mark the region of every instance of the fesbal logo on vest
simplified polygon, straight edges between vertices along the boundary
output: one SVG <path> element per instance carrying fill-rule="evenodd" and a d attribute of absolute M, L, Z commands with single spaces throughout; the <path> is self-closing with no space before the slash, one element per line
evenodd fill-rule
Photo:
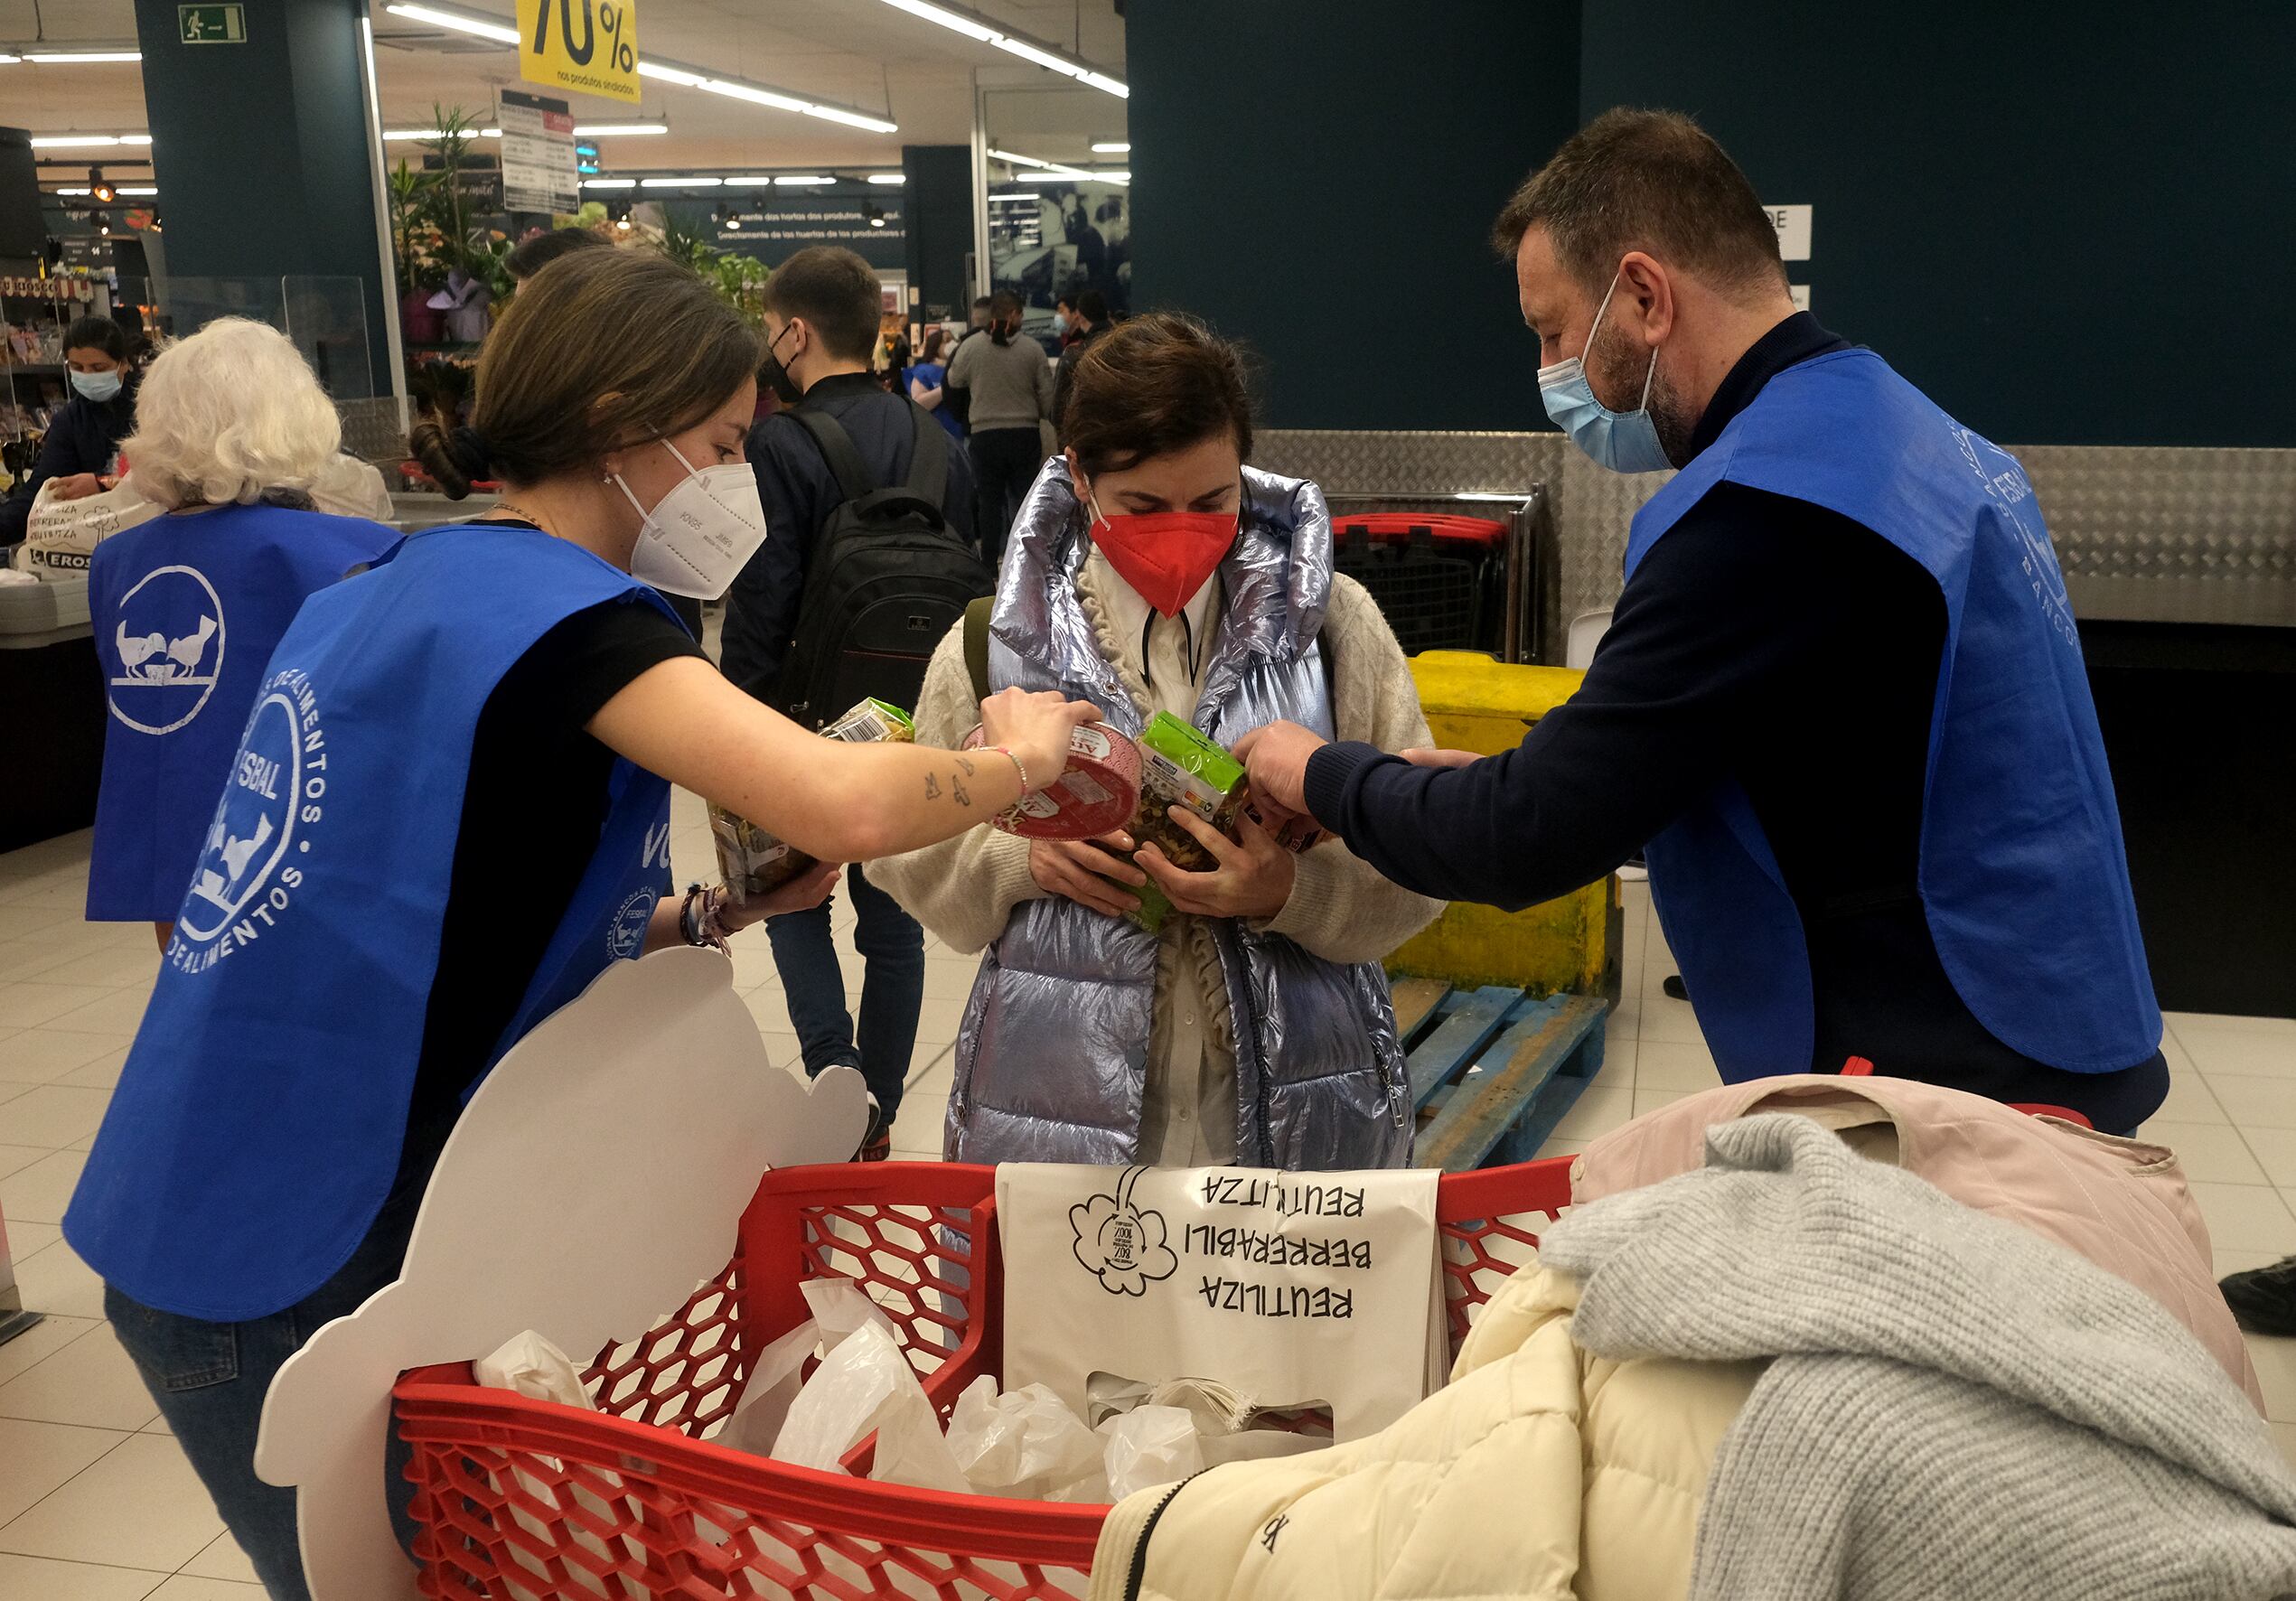
<path fill-rule="evenodd" d="M 327 747 L 316 697 L 306 673 L 293 668 L 275 671 L 263 685 L 230 773 L 169 945 L 168 961 L 188 975 L 204 972 L 276 926 L 305 882 L 305 864 L 325 811 Z"/>
<path fill-rule="evenodd" d="M 1967 429 L 1953 428 L 1961 454 L 1983 483 L 1987 492 L 2021 543 L 2020 567 L 2052 630 L 2067 643 L 2078 648 L 2077 631 L 2064 579 L 2026 473 L 2013 455 Z"/>
<path fill-rule="evenodd" d="M 190 724 L 208 704 L 220 674 L 227 638 L 221 602 L 212 584 L 193 566 L 176 565 L 155 567 L 122 595 L 115 612 L 112 644 L 117 662 L 107 683 L 108 704 L 113 716 L 131 730 L 148 735 L 166 735 Z"/>

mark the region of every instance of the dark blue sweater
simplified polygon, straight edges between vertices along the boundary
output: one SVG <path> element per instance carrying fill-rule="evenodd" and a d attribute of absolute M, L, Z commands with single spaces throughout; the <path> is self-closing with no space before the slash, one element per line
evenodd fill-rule
<path fill-rule="evenodd" d="M 1726 483 L 1707 493 L 1646 555 L 1625 589 L 1581 689 L 1538 723 L 1516 750 L 1457 770 L 1419 769 L 1359 743 L 1319 750 L 1307 767 L 1307 799 L 1316 817 L 1389 877 L 1421 894 L 1518 908 L 1560 895 L 1613 871 L 1718 783 L 1733 778 L 1747 791 L 1808 935 L 1816 1013 L 1813 1071 L 1835 1072 L 1851 1054 L 1873 1060 L 1879 1071 L 2010 1100 L 2073 1106 L 2110 1131 L 2132 1130 L 2166 1095 L 2168 1069 L 2160 1057 L 2114 1074 L 2069 1074 L 2023 1056 L 1992 1037 L 1959 998 L 1943 969 L 1916 888 L 1929 730 L 1947 619 L 1942 594 L 1922 567 L 1870 529 L 1810 503 Z M 1709 446 L 1776 372 L 1845 344 L 1802 313 L 1757 341 L 1718 389 L 1692 440 L 1693 454 Z"/>
<path fill-rule="evenodd" d="M 52 477 L 66 477 L 82 473 L 101 473 L 108 468 L 119 441 L 133 429 L 133 397 L 125 391 L 109 401 L 96 404 L 76 394 L 53 416 L 28 482 L 0 502 L 0 546 L 15 545 L 24 538 L 28 517 L 40 486 Z"/>

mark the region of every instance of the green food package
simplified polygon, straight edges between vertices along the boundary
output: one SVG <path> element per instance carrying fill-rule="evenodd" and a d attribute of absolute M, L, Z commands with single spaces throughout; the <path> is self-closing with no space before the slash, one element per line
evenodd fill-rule
<path fill-rule="evenodd" d="M 736 905 L 772 892 L 815 864 L 814 858 L 798 851 L 763 829 L 714 803 L 708 809 L 712 834 L 723 878 L 732 900 Z M 849 743 L 914 743 L 914 724 L 907 711 L 872 697 L 857 704 L 822 730 L 822 736 Z"/>
<path fill-rule="evenodd" d="M 1210 852 L 1167 815 L 1170 806 L 1185 806 L 1232 838 L 1246 793 L 1245 770 L 1226 749 L 1176 716 L 1160 711 L 1149 722 L 1138 741 L 1142 754 L 1141 797 L 1130 830 L 1137 847 L 1154 842 L 1167 859 L 1185 871 L 1204 871 L 1214 865 Z M 1148 932 L 1157 932 L 1173 907 L 1153 880 L 1132 890 L 1141 905 L 1128 917 Z"/>

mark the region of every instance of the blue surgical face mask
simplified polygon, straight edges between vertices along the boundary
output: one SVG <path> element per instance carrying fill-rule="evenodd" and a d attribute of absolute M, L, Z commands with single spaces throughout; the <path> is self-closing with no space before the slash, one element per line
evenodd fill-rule
<path fill-rule="evenodd" d="M 1614 412 L 1594 397 L 1581 356 L 1541 368 L 1538 374 L 1541 399 L 1548 415 L 1592 461 L 1615 472 L 1631 473 L 1665 470 L 1673 466 L 1660 441 L 1647 405 L 1656 366 L 1654 349 L 1638 408 L 1629 413 Z M 1615 274 L 1588 335 L 1587 349 L 1590 350 L 1619 279 Z"/>
<path fill-rule="evenodd" d="M 108 402 L 121 391 L 122 379 L 117 370 L 97 373 L 91 373 L 74 370 L 68 374 L 71 387 L 80 396 L 96 403 Z"/>

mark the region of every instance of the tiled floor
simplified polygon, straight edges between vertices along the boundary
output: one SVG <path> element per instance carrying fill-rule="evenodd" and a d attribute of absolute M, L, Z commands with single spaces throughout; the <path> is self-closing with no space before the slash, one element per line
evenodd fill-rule
<path fill-rule="evenodd" d="M 101 1316 L 99 1283 L 62 1241 L 58 1225 L 157 969 L 147 929 L 80 922 L 88 839 L 83 833 L 0 857 L 0 1200 L 25 1302 L 48 1320 L 0 1350 L 0 1601 L 258 1601 L 250 1569 L 222 1528 Z M 2220 1271 L 2260 1265 L 2296 1247 L 2296 1021 L 2171 1015 L 2167 1049 L 2175 1078 L 2171 1101 L 2144 1132 L 2179 1150 L 2212 1231 Z M 1565 1154 L 1634 1115 L 1718 1081 L 1690 1008 L 1660 990 L 1673 966 L 1649 914 L 1645 886 L 1628 885 L 1624 1001 L 1609 1023 L 1606 1068 L 1546 1149 Z M 899 1155 L 937 1156 L 958 1022 L 976 964 L 930 943 L 926 997 L 907 1097 L 893 1136 Z M 793 1065 L 798 1054 L 779 980 L 762 930 L 735 942 L 735 975 L 776 1064 Z M 2276 1434 L 2296 1456 L 2296 1342 L 2253 1342 Z M 699 803 L 681 793 L 674 804 L 673 857 L 681 883 L 715 870 Z M 851 1001 L 862 977 L 845 911 L 834 917 Z"/>

